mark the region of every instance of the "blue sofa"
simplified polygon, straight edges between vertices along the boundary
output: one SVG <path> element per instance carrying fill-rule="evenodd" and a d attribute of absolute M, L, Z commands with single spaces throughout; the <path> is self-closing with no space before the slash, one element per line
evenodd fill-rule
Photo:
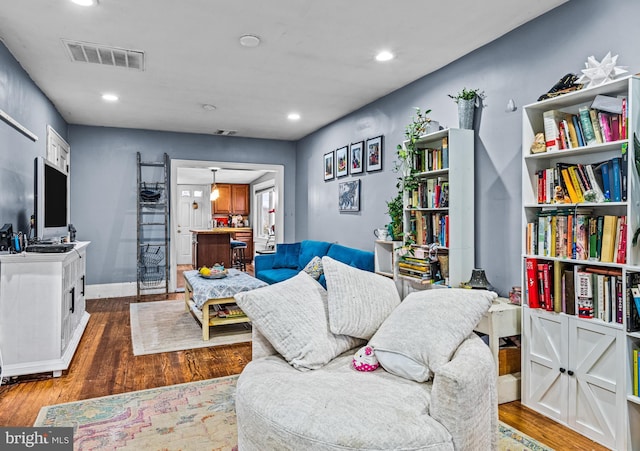
<path fill-rule="evenodd" d="M 298 243 L 281 244 L 277 245 L 276 253 L 270 254 L 256 255 L 254 263 L 255 277 L 269 284 L 280 282 L 295 276 L 300 271 L 316 256 L 320 257 L 327 256 L 341 262 L 360 269 L 372 272 L 374 271 L 374 253 L 347 247 L 337 244 L 321 241 L 305 240 Z M 324 275 L 321 275 L 319 281 L 322 285 L 326 286 Z"/>

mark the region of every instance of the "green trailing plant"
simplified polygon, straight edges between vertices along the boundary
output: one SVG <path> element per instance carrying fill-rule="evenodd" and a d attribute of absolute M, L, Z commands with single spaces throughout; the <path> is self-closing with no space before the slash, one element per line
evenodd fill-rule
<path fill-rule="evenodd" d="M 393 199 L 387 202 L 388 213 L 391 219 L 391 226 L 393 237 L 396 240 L 404 238 L 405 244 L 413 242 L 411 237 L 407 236 L 403 237 L 403 220 L 404 208 L 403 201 L 405 192 L 409 193 L 418 188 L 418 180 L 416 176 L 418 172 L 414 167 L 413 163 L 419 150 L 417 144 L 420 137 L 424 135 L 431 120 L 428 115 L 431 111 L 430 109 L 423 111 L 419 108 L 415 108 L 416 112 L 411 121 L 405 128 L 405 143 L 397 145 L 397 159 L 394 165 L 394 171 L 400 174 L 396 183 L 397 193 Z"/>
<path fill-rule="evenodd" d="M 386 202 L 387 206 L 387 212 L 391 220 L 391 227 L 392 239 L 396 240 L 402 237 L 403 233 L 403 197 L 401 191 L 391 200 Z"/>
<path fill-rule="evenodd" d="M 454 95 L 450 94 L 447 95 L 454 100 L 454 102 L 458 103 L 460 99 L 465 100 L 473 100 L 477 98 L 484 99 L 485 97 L 485 93 L 479 89 L 468 89 L 465 87 L 463 87 L 462 91 L 461 91 Z"/>

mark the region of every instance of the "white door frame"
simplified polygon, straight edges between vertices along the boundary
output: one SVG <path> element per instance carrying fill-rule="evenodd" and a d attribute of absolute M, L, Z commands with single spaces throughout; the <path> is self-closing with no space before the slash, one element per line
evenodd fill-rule
<path fill-rule="evenodd" d="M 171 224 L 170 233 L 170 275 L 169 292 L 175 292 L 176 288 L 177 267 L 176 263 L 177 251 L 176 243 L 177 241 L 175 229 L 173 225 L 171 216 L 177 211 L 178 196 L 177 195 L 177 180 L 178 168 L 186 167 L 191 168 L 198 167 L 207 168 L 219 166 L 232 169 L 244 169 L 267 170 L 275 172 L 275 184 L 280 208 L 276 209 L 276 242 L 282 242 L 284 235 L 284 166 L 275 164 L 243 163 L 216 161 L 170 159 L 171 172 L 170 191 L 171 196 L 170 203 L 171 208 L 170 220 Z"/>

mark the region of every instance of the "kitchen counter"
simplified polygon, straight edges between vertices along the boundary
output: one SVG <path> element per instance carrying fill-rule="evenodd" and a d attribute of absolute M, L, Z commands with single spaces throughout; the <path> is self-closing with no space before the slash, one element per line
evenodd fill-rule
<path fill-rule="evenodd" d="M 245 262 L 251 262 L 253 258 L 253 245 L 252 228 L 248 227 L 219 227 L 210 229 L 193 229 L 189 231 L 192 233 L 192 263 L 194 268 L 200 268 L 204 266 L 211 267 L 215 264 L 223 264 L 225 268 L 231 267 L 231 252 L 230 243 L 231 239 L 236 239 L 247 243 L 247 249 L 245 252 Z"/>
<path fill-rule="evenodd" d="M 190 230 L 190 232 L 200 234 L 220 234 L 240 232 L 252 232 L 252 228 L 248 227 L 217 227 L 217 228 L 197 230 Z"/>

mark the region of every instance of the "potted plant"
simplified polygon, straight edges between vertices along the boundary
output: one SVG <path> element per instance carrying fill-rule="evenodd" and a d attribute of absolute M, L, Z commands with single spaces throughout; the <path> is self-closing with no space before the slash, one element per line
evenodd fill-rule
<path fill-rule="evenodd" d="M 454 95 L 450 94 L 448 96 L 454 100 L 458 105 L 459 128 L 464 129 L 473 129 L 473 120 L 475 107 L 479 106 L 479 99 L 484 99 L 485 97 L 484 91 L 480 91 L 480 89 L 468 89 L 463 86 L 463 90 Z"/>

